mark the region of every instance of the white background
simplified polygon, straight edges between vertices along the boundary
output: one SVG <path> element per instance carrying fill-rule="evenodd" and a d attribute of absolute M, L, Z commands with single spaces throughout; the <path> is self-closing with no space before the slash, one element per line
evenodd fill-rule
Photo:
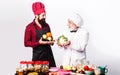
<path fill-rule="evenodd" d="M 108 65 L 107 67 L 110 71 L 106 74 L 109 75 L 120 75 L 119 69 L 120 63 L 120 32 L 120 4 L 119 0 L 58 0 L 41 0 L 45 5 L 46 7 L 47 17 L 47 21 L 50 25 L 54 38 L 56 38 L 60 35 L 63 34 L 65 29 L 67 25 L 66 24 L 67 15 L 72 11 L 74 11 L 80 14 L 83 18 L 84 22 L 84 26 L 89 32 L 90 33 L 89 40 L 87 48 L 87 58 L 90 62 L 91 64 L 100 65 Z M 1 0 L 0 1 L 0 74 L 3 75 L 14 75 L 16 69 L 19 65 L 19 61 L 22 60 L 31 60 L 32 56 L 32 49 L 27 47 L 24 47 L 24 31 L 27 24 L 31 22 L 34 18 L 34 15 L 31 7 L 33 2 L 38 1 L 40 0 Z M 64 50 L 60 48 L 55 44 L 56 45 L 52 46 L 53 51 L 57 65 L 57 66 L 61 65 L 62 57 L 64 53 Z"/>

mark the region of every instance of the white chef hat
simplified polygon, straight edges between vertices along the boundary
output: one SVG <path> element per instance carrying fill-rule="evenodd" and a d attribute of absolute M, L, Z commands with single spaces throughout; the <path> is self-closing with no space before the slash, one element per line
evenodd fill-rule
<path fill-rule="evenodd" d="M 74 21 L 72 22 L 76 24 L 76 26 L 81 27 L 83 24 L 83 20 L 79 14 L 74 12 L 72 12 L 68 18 L 69 20 Z"/>

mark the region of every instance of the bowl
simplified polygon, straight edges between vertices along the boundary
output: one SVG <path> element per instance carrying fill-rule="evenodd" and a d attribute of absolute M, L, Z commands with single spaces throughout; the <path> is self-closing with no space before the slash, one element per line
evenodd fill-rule
<path fill-rule="evenodd" d="M 52 67 L 48 70 L 51 71 L 55 72 L 59 70 L 60 69 L 56 67 Z"/>
<path fill-rule="evenodd" d="M 92 75 L 93 73 L 93 71 L 84 71 L 85 73 L 85 75 Z"/>
<path fill-rule="evenodd" d="M 77 75 L 86 75 L 84 74 L 76 73 L 78 74 L 74 74 Z"/>

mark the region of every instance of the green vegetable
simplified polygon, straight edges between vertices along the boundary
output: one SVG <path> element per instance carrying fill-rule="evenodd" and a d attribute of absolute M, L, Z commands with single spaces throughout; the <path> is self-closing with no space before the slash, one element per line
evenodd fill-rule
<path fill-rule="evenodd" d="M 63 65 L 62 66 L 61 64 L 60 69 L 63 69 Z"/>
<path fill-rule="evenodd" d="M 57 42 L 59 44 L 65 44 L 68 40 L 68 38 L 63 35 L 62 35 L 58 37 Z"/>

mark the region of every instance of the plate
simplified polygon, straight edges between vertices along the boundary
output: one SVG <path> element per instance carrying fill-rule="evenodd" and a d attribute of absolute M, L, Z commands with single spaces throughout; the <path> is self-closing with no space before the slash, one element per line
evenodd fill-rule
<path fill-rule="evenodd" d="M 70 72 L 72 70 L 67 70 L 61 69 L 61 71 L 66 72 Z"/>
<path fill-rule="evenodd" d="M 55 72 L 59 70 L 59 68 L 53 67 L 48 70 L 50 71 L 54 71 Z"/>

